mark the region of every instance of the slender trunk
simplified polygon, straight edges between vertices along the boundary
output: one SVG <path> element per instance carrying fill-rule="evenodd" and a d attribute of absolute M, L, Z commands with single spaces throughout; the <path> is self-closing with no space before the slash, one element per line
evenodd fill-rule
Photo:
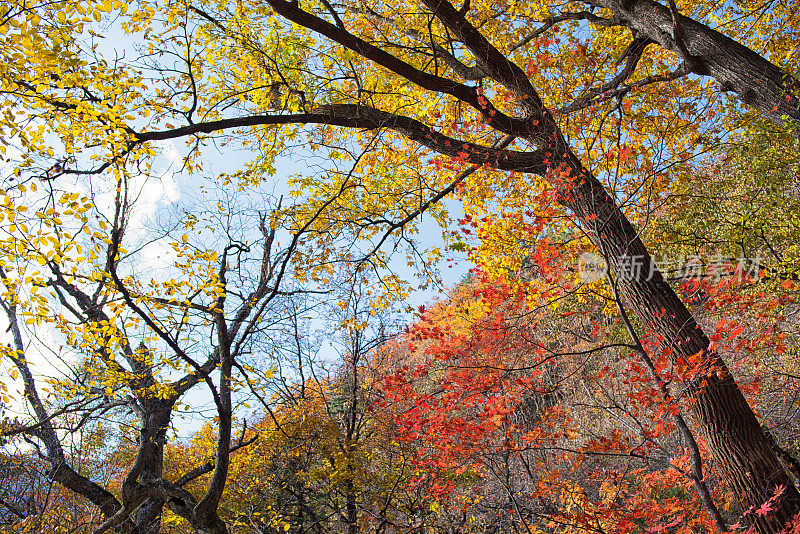
<path fill-rule="evenodd" d="M 349 397 L 345 420 L 344 450 L 347 460 L 346 468 L 349 476 L 345 482 L 346 510 L 347 534 L 357 534 L 357 513 L 355 475 L 355 467 L 353 463 L 353 457 L 360 439 L 357 423 L 359 404 L 358 400 L 359 382 L 358 367 L 362 349 L 362 341 L 361 332 L 358 332 L 353 339 L 351 359 L 349 363 L 350 371 L 348 390 Z"/>
<path fill-rule="evenodd" d="M 346 511 L 347 533 L 350 534 L 356 534 L 357 530 L 357 515 L 356 498 L 354 484 L 352 480 L 348 480 L 345 482 L 346 504 Z M 348 466 L 348 470 L 352 472 L 352 466 Z"/>

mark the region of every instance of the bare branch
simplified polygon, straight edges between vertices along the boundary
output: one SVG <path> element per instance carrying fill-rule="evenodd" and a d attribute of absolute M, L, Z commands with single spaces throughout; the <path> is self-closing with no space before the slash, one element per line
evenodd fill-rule
<path fill-rule="evenodd" d="M 199 123 L 169 130 L 137 133 L 137 141 L 144 141 L 172 139 L 200 133 L 208 133 L 221 130 L 261 125 L 292 124 L 325 124 L 356 128 L 370 129 L 387 128 L 395 131 L 441 154 L 460 159 L 467 163 L 478 165 L 489 165 L 494 168 L 522 172 L 545 173 L 544 151 L 528 152 L 507 151 L 483 146 L 449 137 L 414 119 L 361 105 L 349 104 L 332 104 L 318 107 L 315 113 L 309 113 L 278 115 L 258 115 Z M 517 119 L 516 123 L 520 128 L 520 132 L 511 135 L 523 135 L 530 131 L 530 126 Z M 490 125 L 496 126 L 493 120 Z"/>
<path fill-rule="evenodd" d="M 524 46 L 544 33 L 557 24 L 567 20 L 587 20 L 594 24 L 602 26 L 612 26 L 621 25 L 620 21 L 613 18 L 611 19 L 602 18 L 588 11 L 574 12 L 564 13 L 543 19 L 543 25 L 527 35 L 508 49 L 510 53 Z"/>

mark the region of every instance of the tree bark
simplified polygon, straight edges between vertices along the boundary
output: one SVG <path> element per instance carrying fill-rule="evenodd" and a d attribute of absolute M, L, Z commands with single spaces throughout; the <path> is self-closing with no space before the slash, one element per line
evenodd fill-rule
<path fill-rule="evenodd" d="M 781 465 L 754 413 L 721 358 L 710 346 L 709 340 L 686 307 L 655 267 L 647 250 L 634 228 L 599 181 L 581 163 L 571 151 L 567 151 L 561 162 L 568 167 L 574 179 L 562 189 L 560 203 L 582 218 L 593 241 L 605 255 L 625 301 L 643 323 L 651 326 L 672 350 L 672 358 L 703 355 L 700 368 L 705 369 L 687 384 L 691 397 L 689 410 L 717 468 L 738 497 L 748 506 L 759 507 L 776 494 L 778 487 L 785 487 L 783 497 L 777 500 L 767 516 L 753 514 L 749 516 L 759 534 L 779 533 L 800 510 L 800 494 Z M 640 271 L 629 268 L 634 262 L 643 267 Z"/>
<path fill-rule="evenodd" d="M 684 16 L 678 17 L 682 35 L 675 36 L 672 13 L 668 7 L 652 0 L 586 0 L 589 4 L 610 9 L 637 37 L 649 39 L 666 49 L 683 56 L 683 50 L 687 50 L 691 57 L 683 58 L 696 73 L 713 77 L 721 84 L 721 90 L 735 92 L 745 104 L 757 110 L 760 114 L 778 124 L 786 125 L 794 130 L 794 136 L 800 135 L 800 83 L 777 66 L 747 47 L 699 22 Z"/>
<path fill-rule="evenodd" d="M 672 349 L 671 358 L 701 355 L 700 368 L 708 372 L 698 374 L 685 385 L 692 397 L 689 409 L 722 475 L 741 500 L 749 506 L 760 507 L 782 487 L 784 493 L 767 516 L 753 514 L 749 517 L 759 534 L 779 533 L 800 510 L 800 494 L 781 465 L 755 415 L 719 355 L 711 349 L 709 340 L 681 300 L 656 268 L 644 244 L 628 219 L 602 184 L 582 163 L 567 144 L 559 127 L 522 70 L 506 58 L 447 0 L 423 0 L 441 22 L 468 47 L 477 60 L 483 63 L 491 77 L 520 96 L 523 108 L 537 131 L 519 134 L 538 147 L 545 146 L 547 172 L 558 189 L 558 202 L 578 216 L 593 242 L 606 256 L 623 298 L 643 323 L 652 327 Z M 797 122 L 800 113 L 787 90 L 796 88 L 796 82 L 756 53 L 697 22 L 681 17 L 686 43 L 670 40 L 674 26 L 670 10 L 650 0 L 597 0 L 636 27 L 637 37 L 646 37 L 679 49 L 687 49 L 692 56 L 683 59 L 744 93 L 750 104 L 777 122 Z M 794 113 L 790 118 L 775 117 L 775 113 Z M 643 267 L 639 272 L 627 268 L 637 263 Z M 757 93 L 758 84 L 766 84 Z"/>
<path fill-rule="evenodd" d="M 166 441 L 166 435 L 174 402 L 157 400 L 144 403 L 145 416 L 140 437 L 141 441 L 139 447 L 144 448 L 145 460 L 139 478 L 140 484 L 146 484 L 163 478 L 164 449 Z M 161 530 L 161 516 L 165 501 L 159 497 L 153 497 L 138 506 L 134 515 L 134 522 L 137 526 L 139 532 L 143 534 L 159 534 Z"/>

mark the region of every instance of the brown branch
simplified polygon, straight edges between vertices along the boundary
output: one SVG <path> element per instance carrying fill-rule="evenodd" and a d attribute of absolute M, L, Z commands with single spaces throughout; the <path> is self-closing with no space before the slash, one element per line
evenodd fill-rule
<path fill-rule="evenodd" d="M 122 296 L 127 306 L 135 312 L 155 334 L 167 344 L 177 357 L 187 363 L 202 377 L 209 387 L 210 392 L 218 409 L 222 409 L 218 392 L 214 385 L 208 372 L 184 351 L 172 337 L 157 324 L 150 315 L 137 304 L 117 272 L 117 265 L 119 257 L 119 251 L 124 230 L 124 206 L 120 196 L 123 188 L 119 186 L 116 201 L 115 223 L 107 256 L 107 267 L 116 289 Z M 170 398 L 177 399 L 178 392 Z"/>
<path fill-rule="evenodd" d="M 682 63 L 676 70 L 671 72 L 660 75 L 652 75 L 631 84 L 625 84 L 613 89 L 606 91 L 601 91 L 593 98 L 584 101 L 577 99 L 566 106 L 553 110 L 553 115 L 558 115 L 566 113 L 570 113 L 588 106 L 608 101 L 622 96 L 635 89 L 654 84 L 668 82 L 678 79 L 688 74 L 690 71 L 686 64 Z"/>
<path fill-rule="evenodd" d="M 602 26 L 612 26 L 621 25 L 620 21 L 615 18 L 608 19 L 600 17 L 588 11 L 574 12 L 564 13 L 549 17 L 543 20 L 543 25 L 527 35 L 508 49 L 510 53 L 527 44 L 541 35 L 558 23 L 568 20 L 587 20 L 592 23 Z"/>
<path fill-rule="evenodd" d="M 436 204 L 454 191 L 458 185 L 462 182 L 469 176 L 478 170 L 479 166 L 474 166 L 457 174 L 449 184 L 415 210 L 399 221 L 387 222 L 387 228 L 378 243 L 373 247 L 372 251 L 363 257 L 366 258 L 371 256 L 378 251 L 383 244 L 395 230 L 403 228 L 409 223 L 417 217 L 422 215 L 432 206 Z M 515 138 L 511 136 L 508 136 L 497 144 L 492 148 L 504 149 L 512 143 Z"/>
<path fill-rule="evenodd" d="M 595 6 L 608 9 L 638 36 L 650 38 L 664 49 L 673 51 L 681 57 L 688 52 L 695 64 L 689 64 L 693 71 L 716 78 L 724 90 L 736 92 L 744 103 L 756 109 L 760 114 L 778 124 L 786 125 L 795 130 L 794 136 L 800 135 L 800 101 L 798 97 L 800 81 L 749 48 L 702 23 L 681 15 L 669 7 L 653 0 L 584 0 Z M 676 39 L 674 32 L 677 20 L 680 39 Z"/>
<path fill-rule="evenodd" d="M 24 343 L 18 321 L 16 304 L 3 301 L 14 343 L 14 350 L 8 352 L 9 357 L 17 368 L 23 380 L 23 395 L 33 410 L 40 423 L 36 436 L 43 442 L 47 452 L 46 459 L 51 467 L 48 476 L 73 492 L 84 497 L 98 507 L 103 515 L 107 517 L 112 516 L 121 506 L 118 500 L 110 492 L 78 473 L 68 464 L 59 438 L 51 422 L 51 418 L 39 396 L 35 380 L 27 362 Z M 8 279 L 4 269 L 0 268 L 0 278 L 8 288 Z"/>
<path fill-rule="evenodd" d="M 707 74 L 707 72 L 703 67 L 699 58 L 691 54 L 688 50 L 684 39 L 682 26 L 680 20 L 681 16 L 676 5 L 675 0 L 668 0 L 668 3 L 672 20 L 672 29 L 673 39 L 681 57 L 691 68 L 692 71 L 700 74 Z"/>
<path fill-rule="evenodd" d="M 713 499 L 708 488 L 703 472 L 703 465 L 701 453 L 697 442 L 683 415 L 679 411 L 672 414 L 672 418 L 684 439 L 689 450 L 692 464 L 692 473 L 684 473 L 693 483 L 704 508 L 714 521 L 720 531 L 729 532 L 728 527 Z M 659 374 L 652 360 L 642 344 L 640 339 L 628 316 L 619 294 L 616 283 L 610 272 L 606 274 L 616 305 L 635 350 L 647 368 L 652 380 L 658 391 L 662 401 L 667 407 L 676 405 L 670 394 L 666 383 Z"/>
<path fill-rule="evenodd" d="M 390 54 L 384 50 L 334 25 L 299 8 L 299 3 L 283 0 L 266 0 L 278 14 L 289 20 L 327 37 L 345 47 L 423 88 L 431 91 L 448 94 L 470 105 L 482 114 L 486 121 L 490 121 L 493 127 L 507 134 L 520 135 L 526 127 L 525 121 L 507 116 L 497 109 L 481 95 L 477 89 L 420 70 Z M 463 16 L 459 15 L 449 3 L 448 5 L 452 11 L 463 20 Z M 501 55 L 504 62 L 508 61 Z"/>
<path fill-rule="evenodd" d="M 158 479 L 147 484 L 136 487 L 130 493 L 128 502 L 117 513 L 110 517 L 96 529 L 93 534 L 101 534 L 125 522 L 137 507 L 148 499 L 155 497 L 163 499 L 171 510 L 190 522 L 194 526 L 197 520 L 192 510 L 197 501 L 192 494 L 181 488 L 162 479 Z"/>
<path fill-rule="evenodd" d="M 343 23 L 338 14 L 328 0 L 321 0 L 323 4 L 336 23 L 336 26 L 345 31 L 345 27 Z"/>
<path fill-rule="evenodd" d="M 448 0 L 422 0 L 425 4 L 444 25 L 449 30 L 468 48 L 473 55 L 486 69 L 492 78 L 509 89 L 531 100 L 530 104 L 537 110 L 544 110 L 544 106 L 537 92 L 533 87 L 524 71 L 493 46 L 474 25 L 472 25 Z M 515 132 L 502 130 L 508 134 L 515 134 Z"/>
<path fill-rule="evenodd" d="M 49 260 L 48 265 L 55 278 L 47 284 L 54 289 L 59 302 L 72 312 L 78 320 L 86 320 L 101 323 L 105 322 L 111 327 L 113 321 L 103 310 L 102 305 L 74 284 L 66 280 L 57 263 Z M 137 373 L 133 375 L 115 360 L 106 347 L 97 347 L 96 352 L 105 365 L 121 376 L 127 377 L 127 383 L 133 392 L 152 384 L 152 376 L 148 373 Z M 122 352 L 126 359 L 134 370 L 142 371 L 128 340 L 126 336 L 120 336 L 122 343 Z M 58 289 L 63 289 L 76 303 L 82 314 L 71 305 L 63 293 Z M 111 334 L 106 334 L 104 339 L 111 340 Z"/>
<path fill-rule="evenodd" d="M 675 71 L 659 75 L 652 75 L 633 83 L 623 84 L 634 72 L 646 47 L 654 42 L 646 38 L 634 38 L 618 60 L 618 64 L 625 59 L 625 67 L 611 80 L 599 87 L 587 89 L 570 103 L 562 107 L 553 110 L 554 115 L 569 113 L 622 96 L 634 89 L 657 83 L 672 81 L 688 74 L 690 70 L 686 63 L 682 63 Z"/>
<path fill-rule="evenodd" d="M 430 47 L 433 51 L 434 58 L 441 58 L 461 79 L 471 81 L 480 80 L 488 76 L 488 71 L 480 65 L 472 66 L 466 64 L 457 58 L 444 47 L 433 40 L 433 35 L 430 36 L 430 40 L 426 39 L 427 36 L 421 32 L 413 28 L 405 29 L 405 34 Z M 374 18 L 385 24 L 395 25 L 395 21 L 366 7 L 352 6 L 341 4 L 334 4 L 335 6 L 342 7 L 352 12 Z"/>
<path fill-rule="evenodd" d="M 175 486 L 182 487 L 203 475 L 212 471 L 214 467 L 214 463 L 211 461 L 207 461 L 206 463 L 194 468 L 183 475 L 175 482 Z M 236 445 L 230 447 L 229 452 L 232 453 L 253 443 L 258 439 L 258 433 L 245 441 L 240 440 Z"/>
<path fill-rule="evenodd" d="M 136 138 L 138 142 L 179 138 L 200 133 L 209 133 L 221 130 L 254 126 L 289 124 L 322 124 L 354 128 L 371 129 L 388 128 L 441 154 L 460 159 L 466 163 L 478 165 L 489 165 L 496 169 L 541 174 L 545 172 L 544 155 L 543 151 L 529 152 L 508 151 L 487 147 L 445 136 L 424 123 L 411 118 L 356 104 L 334 104 L 320 106 L 312 113 L 265 115 L 255 115 L 193 124 L 169 130 L 137 133 Z M 521 136 L 531 129 L 519 120 Z M 495 122 L 491 120 L 490 125 L 495 128 Z"/>
<path fill-rule="evenodd" d="M 233 360 L 230 338 L 224 312 L 226 296 L 227 274 L 227 254 L 230 247 L 226 247 L 221 260 L 218 275 L 221 290 L 215 304 L 214 320 L 217 334 L 217 352 L 220 356 L 219 400 L 217 404 L 218 420 L 218 429 L 217 446 L 212 477 L 205 494 L 194 508 L 194 512 L 201 523 L 216 523 L 220 521 L 218 514 L 218 506 L 221 499 L 227 479 L 230 459 L 230 445 L 232 426 L 232 410 L 231 387 Z"/>

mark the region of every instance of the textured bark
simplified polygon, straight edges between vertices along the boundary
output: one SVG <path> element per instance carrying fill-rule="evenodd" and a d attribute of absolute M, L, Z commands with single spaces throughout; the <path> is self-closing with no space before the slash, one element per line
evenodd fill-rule
<path fill-rule="evenodd" d="M 718 354 L 710 349 L 709 340 L 681 300 L 654 267 L 649 253 L 632 226 L 602 185 L 570 151 L 562 161 L 579 179 L 561 190 L 563 204 L 584 219 L 592 240 L 606 256 L 625 301 L 643 323 L 650 325 L 673 350 L 672 357 L 704 354 L 701 368 L 707 370 L 698 374 L 687 386 L 692 397 L 689 410 L 717 466 L 729 485 L 746 505 L 758 508 L 774 495 L 777 488 L 783 486 L 786 492 L 767 517 L 751 514 L 756 531 L 763 534 L 780 532 L 800 510 L 800 495 L 774 453 L 770 443 L 749 405 Z M 630 258 L 639 258 L 643 267 L 640 273 L 630 269 Z"/>
<path fill-rule="evenodd" d="M 625 301 L 643 323 L 649 325 L 673 348 L 672 357 L 702 355 L 701 368 L 708 370 L 685 385 L 693 397 L 689 409 L 715 461 L 729 485 L 746 505 L 759 507 L 775 494 L 777 488 L 783 486 L 785 493 L 768 516 L 751 515 L 756 530 L 761 534 L 780 532 L 800 510 L 800 494 L 781 465 L 755 415 L 719 355 L 711 350 L 709 340 L 680 299 L 657 270 L 644 244 L 628 219 L 602 184 L 582 163 L 568 146 L 558 126 L 522 70 L 503 56 L 452 4 L 444 0 L 423 0 L 441 22 L 467 46 L 478 61 L 482 61 L 493 78 L 522 97 L 522 106 L 537 131 L 533 133 L 518 133 L 550 154 L 548 172 L 559 189 L 559 202 L 579 217 L 593 242 L 605 254 Z M 611 0 L 600 0 L 608 3 L 618 17 L 636 23 L 636 36 L 688 51 L 693 57 L 684 58 L 688 63 L 729 84 L 761 112 L 777 122 L 785 121 L 774 113 L 793 113 L 800 118 L 795 102 L 787 92 L 786 82 L 793 84 L 778 68 L 745 47 L 698 23 L 682 18 L 686 43 L 670 40 L 674 26 L 670 10 L 650 0 L 632 0 L 621 3 Z M 631 276 L 620 276 L 622 268 L 630 266 L 632 261 L 639 261 L 644 268 Z"/>
<path fill-rule="evenodd" d="M 159 480 L 163 477 L 164 451 L 167 430 L 169 426 L 172 408 L 174 403 L 169 401 L 152 401 L 145 405 L 144 409 L 146 414 L 141 436 L 140 448 L 144 449 L 145 459 L 139 478 L 139 483 L 146 484 Z M 153 497 L 138 506 L 134 515 L 134 522 L 142 534 L 158 534 L 161 529 L 161 515 L 165 502 L 163 498 Z"/>
<path fill-rule="evenodd" d="M 795 130 L 795 136 L 800 135 L 800 83 L 775 65 L 756 52 L 699 22 L 684 16 L 678 17 L 683 39 L 676 39 L 673 30 L 673 19 L 669 8 L 652 0 L 586 0 L 592 5 L 607 8 L 640 38 L 648 38 L 662 47 L 681 55 L 683 47 L 692 56 L 684 59 L 696 73 L 713 77 L 721 84 L 721 90 L 736 92 L 743 102 L 757 110 L 760 114 L 779 124 L 784 124 Z"/>

